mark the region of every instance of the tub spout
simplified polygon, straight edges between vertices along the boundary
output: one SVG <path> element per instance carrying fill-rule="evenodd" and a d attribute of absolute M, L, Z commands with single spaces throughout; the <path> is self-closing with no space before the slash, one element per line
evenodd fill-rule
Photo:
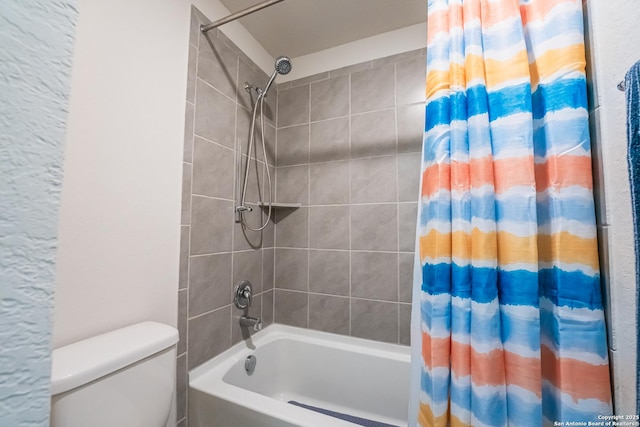
<path fill-rule="evenodd" d="M 260 318 L 253 317 L 249 316 L 243 316 L 245 315 L 241 316 L 239 322 L 240 322 L 240 326 L 245 327 L 252 327 L 254 331 L 257 331 L 261 330 L 262 326 L 262 322 Z"/>

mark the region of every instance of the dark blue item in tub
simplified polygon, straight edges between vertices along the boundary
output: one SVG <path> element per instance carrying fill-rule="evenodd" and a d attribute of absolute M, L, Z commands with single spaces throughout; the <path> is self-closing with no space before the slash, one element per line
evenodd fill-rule
<path fill-rule="evenodd" d="M 398 426 L 358 417 L 313 406 L 307 405 L 294 401 L 289 401 L 288 403 L 296 406 L 316 412 L 336 418 L 358 425 L 368 427 L 398 427 Z"/>

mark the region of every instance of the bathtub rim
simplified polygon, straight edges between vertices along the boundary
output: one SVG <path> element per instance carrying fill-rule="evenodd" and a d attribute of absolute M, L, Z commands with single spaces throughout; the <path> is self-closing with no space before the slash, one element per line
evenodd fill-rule
<path fill-rule="evenodd" d="M 288 339 L 375 357 L 379 357 L 410 364 L 410 347 L 403 345 L 383 342 L 278 324 L 272 324 L 261 331 L 253 335 L 250 340 L 244 340 L 195 368 L 189 371 L 188 387 L 197 391 L 251 410 L 259 407 L 261 413 L 303 427 L 314 427 L 320 424 L 328 427 L 353 426 L 353 424 L 286 403 L 268 396 L 224 382 L 224 377 L 234 365 L 265 345 L 283 339 Z"/>

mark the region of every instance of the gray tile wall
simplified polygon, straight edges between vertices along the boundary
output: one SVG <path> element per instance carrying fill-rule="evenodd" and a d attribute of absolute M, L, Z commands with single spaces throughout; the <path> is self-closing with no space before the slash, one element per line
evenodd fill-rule
<path fill-rule="evenodd" d="M 248 146 L 251 100 L 244 88 L 244 81 L 263 87 L 269 77 L 219 31 L 213 29 L 206 38 L 199 31 L 200 24 L 209 21 L 193 7 L 191 22 L 183 163 L 183 185 L 178 302 L 178 326 L 180 334 L 177 363 L 177 419 L 180 425 L 187 425 L 187 372 L 238 342 L 250 331 L 239 329 L 238 318 L 243 313 L 232 304 L 234 284 L 245 279 L 253 282 L 255 295 L 250 315 L 261 316 L 265 325 L 273 322 L 275 256 L 273 223 L 262 233 L 251 232 L 234 221 L 234 199 L 237 180 L 235 168 L 239 142 L 246 157 Z M 251 157 L 251 170 L 247 199 L 253 203 L 254 211 L 248 216 L 251 224 L 257 225 L 264 214 L 256 204 L 259 193 L 265 193 L 266 172 L 261 147 L 253 150 Z M 267 151 L 271 170 L 275 180 L 275 116 L 277 92 L 273 86 L 265 104 Z"/>
<path fill-rule="evenodd" d="M 400 344 L 409 344 L 412 276 L 420 169 L 420 155 L 424 123 L 426 60 L 426 51 L 421 49 L 285 83 L 278 85 L 276 201 L 281 202 L 301 202 L 301 209 L 278 209 L 276 216 L 275 259 L 275 322 Z"/>

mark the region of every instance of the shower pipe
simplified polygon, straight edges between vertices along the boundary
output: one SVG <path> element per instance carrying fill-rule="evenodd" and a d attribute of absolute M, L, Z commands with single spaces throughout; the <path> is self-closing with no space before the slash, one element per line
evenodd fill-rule
<path fill-rule="evenodd" d="M 250 14 L 270 6 L 279 3 L 285 0 L 268 0 L 261 3 L 259 3 L 227 16 L 207 25 L 201 25 L 200 29 L 203 34 L 205 34 L 212 29 Z"/>

